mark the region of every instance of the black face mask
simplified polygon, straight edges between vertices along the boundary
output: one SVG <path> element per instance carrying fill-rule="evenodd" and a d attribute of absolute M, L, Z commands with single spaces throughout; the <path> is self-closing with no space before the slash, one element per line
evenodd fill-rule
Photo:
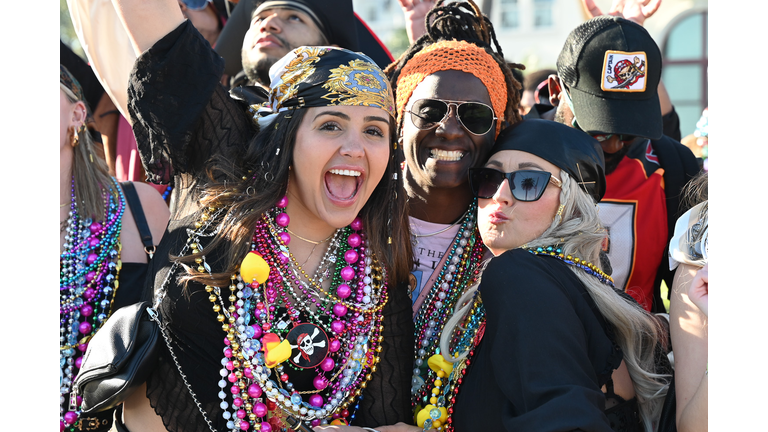
<path fill-rule="evenodd" d="M 633 144 L 639 139 L 644 139 L 642 138 L 636 138 L 632 142 L 626 143 L 621 150 L 612 154 L 607 153 L 603 151 L 605 162 L 605 169 L 606 175 L 610 174 L 616 169 L 618 165 L 621 161 L 626 155 Z"/>

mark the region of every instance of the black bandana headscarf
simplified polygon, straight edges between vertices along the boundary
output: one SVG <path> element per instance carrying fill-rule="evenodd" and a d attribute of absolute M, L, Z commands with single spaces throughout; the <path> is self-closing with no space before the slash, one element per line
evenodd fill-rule
<path fill-rule="evenodd" d="M 389 81 L 379 67 L 367 56 L 344 49 L 332 47 L 304 47 L 294 49 L 270 68 L 271 87 L 267 96 L 268 101 L 259 111 L 264 114 L 281 112 L 298 108 L 330 106 L 367 106 L 383 109 L 394 118 L 395 114 L 393 96 Z"/>

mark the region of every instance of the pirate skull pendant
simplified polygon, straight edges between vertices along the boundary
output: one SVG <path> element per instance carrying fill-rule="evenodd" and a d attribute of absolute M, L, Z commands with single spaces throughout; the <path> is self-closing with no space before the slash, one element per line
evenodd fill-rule
<path fill-rule="evenodd" d="M 289 342 L 292 349 L 291 357 L 289 359 L 295 366 L 305 369 L 313 368 L 319 365 L 327 356 L 329 349 L 329 341 L 326 333 L 319 326 L 309 323 L 302 323 L 292 328 L 286 337 Z"/>

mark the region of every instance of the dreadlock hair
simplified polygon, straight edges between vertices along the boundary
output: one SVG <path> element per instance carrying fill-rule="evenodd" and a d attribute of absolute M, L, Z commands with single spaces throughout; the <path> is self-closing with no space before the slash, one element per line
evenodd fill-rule
<path fill-rule="evenodd" d="M 525 65 L 506 62 L 501 47 L 498 42 L 493 26 L 488 18 L 482 14 L 481 10 L 473 0 L 445 4 L 445 0 L 438 0 L 435 6 L 426 16 L 426 33 L 415 42 L 394 62 L 383 70 L 390 79 L 395 96 L 397 100 L 397 82 L 404 67 L 414 56 L 425 48 L 440 41 L 456 40 L 468 42 L 484 49 L 496 62 L 504 75 L 507 91 L 507 101 L 502 122 L 501 129 L 522 120 L 519 110 L 521 84 L 513 75 L 511 68 L 525 70 Z M 404 116 L 400 116 L 396 130 L 401 130 Z M 451 70 L 450 65 L 446 65 L 446 70 Z"/>

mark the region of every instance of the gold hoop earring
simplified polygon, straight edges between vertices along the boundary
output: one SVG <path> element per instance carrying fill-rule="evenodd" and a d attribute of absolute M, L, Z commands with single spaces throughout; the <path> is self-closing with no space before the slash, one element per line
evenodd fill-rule
<path fill-rule="evenodd" d="M 73 148 L 78 146 L 79 144 L 79 133 L 77 129 L 75 128 L 73 128 L 73 135 L 71 145 Z"/>

